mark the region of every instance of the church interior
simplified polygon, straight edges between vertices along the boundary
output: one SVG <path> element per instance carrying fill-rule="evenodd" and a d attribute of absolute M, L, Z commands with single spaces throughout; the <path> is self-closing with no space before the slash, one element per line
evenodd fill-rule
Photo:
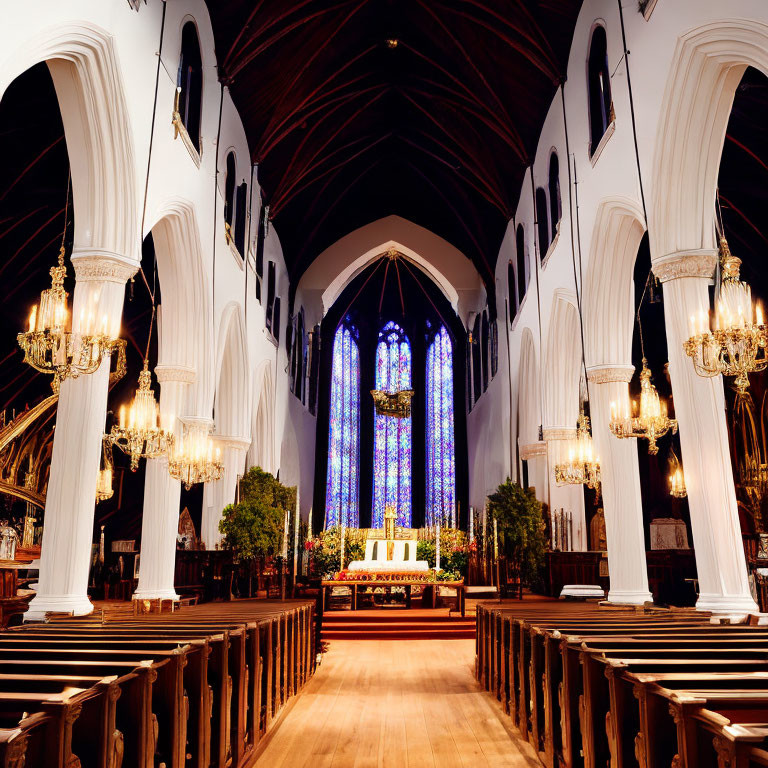
<path fill-rule="evenodd" d="M 762 0 L 194 0 L 34 0 L 0 4 L 0 178 L 0 439 L 0 768 L 153 768 L 541 766 L 548 768 L 768 768 L 768 269 L 759 266 L 768 246 L 768 5 Z"/>

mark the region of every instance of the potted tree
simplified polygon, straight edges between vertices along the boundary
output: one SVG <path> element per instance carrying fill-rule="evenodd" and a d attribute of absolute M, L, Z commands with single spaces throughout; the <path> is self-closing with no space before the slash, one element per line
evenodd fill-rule
<path fill-rule="evenodd" d="M 290 503 L 294 490 L 281 485 L 271 474 L 255 466 L 249 470 L 241 480 L 239 502 L 224 509 L 219 529 L 224 536 L 224 547 L 231 549 L 237 561 L 248 563 L 249 582 L 248 595 L 252 593 L 250 582 L 255 564 L 257 575 L 257 589 L 260 594 L 263 590 L 263 577 L 264 565 L 268 557 L 277 557 L 280 553 L 283 540 L 285 520 L 285 510 Z"/>
<path fill-rule="evenodd" d="M 519 586 L 519 595 L 522 596 L 522 585 L 533 587 L 540 585 L 545 555 L 546 543 L 541 503 L 536 499 L 533 489 L 525 489 L 508 478 L 499 486 L 496 492 L 488 497 L 488 509 L 498 528 L 499 550 L 506 557 L 508 576 Z"/>

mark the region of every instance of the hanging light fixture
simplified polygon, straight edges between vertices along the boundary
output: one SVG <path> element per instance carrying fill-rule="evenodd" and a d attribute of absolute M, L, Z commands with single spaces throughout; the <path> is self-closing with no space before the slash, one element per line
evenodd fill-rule
<path fill-rule="evenodd" d="M 106 438 L 102 442 L 102 465 L 100 469 L 97 483 L 96 496 L 97 503 L 110 499 L 114 495 L 113 486 L 113 465 L 111 444 Z"/>
<path fill-rule="evenodd" d="M 221 451 L 210 434 L 210 427 L 195 424 L 183 425 L 182 434 L 173 444 L 169 454 L 168 466 L 171 477 L 182 482 L 188 491 L 194 483 L 205 483 L 215 481 L 221 478 L 223 471 L 223 465 L 221 461 Z"/>
<path fill-rule="evenodd" d="M 65 250 L 63 244 L 60 249 L 57 266 L 50 269 L 51 287 L 41 292 L 39 305 L 33 307 L 29 317 L 28 331 L 17 334 L 18 343 L 24 353 L 24 362 L 40 372 L 53 375 L 52 388 L 55 393 L 59 392 L 61 381 L 93 373 L 98 370 L 104 358 L 117 353 L 116 369 L 112 375 L 113 381 L 125 375 L 125 340 L 114 337 L 110 331 L 106 314 L 99 323 L 93 311 L 82 312 L 78 333 L 71 330 L 71 320 L 64 283 L 66 275 Z"/>
<path fill-rule="evenodd" d="M 125 374 L 125 342 L 111 333 L 106 314 L 99 320 L 93 308 L 83 309 L 81 313 L 78 332 L 71 331 L 71 317 L 68 306 L 68 294 L 64 288 L 64 281 L 66 277 L 65 252 L 69 204 L 70 175 L 67 182 L 67 194 L 64 212 L 64 226 L 57 266 L 50 268 L 51 288 L 41 291 L 39 304 L 31 309 L 27 331 L 17 334 L 17 341 L 24 354 L 24 362 L 43 373 L 53 375 L 52 390 L 58 395 L 61 381 L 93 373 L 98 370 L 104 358 L 117 352 L 116 370 L 110 374 L 111 382 L 116 381 Z"/>
<path fill-rule="evenodd" d="M 173 444 L 172 417 L 166 419 L 166 428 L 161 427 L 160 409 L 151 386 L 151 373 L 148 368 L 148 361 L 145 357 L 143 368 L 138 379 L 139 383 L 132 402 L 128 408 L 124 405 L 120 407 L 118 424 L 114 424 L 109 434 L 104 437 L 111 444 L 116 446 L 130 457 L 130 471 L 136 471 L 141 458 L 156 458 L 168 454 Z"/>
<path fill-rule="evenodd" d="M 670 449 L 670 453 L 668 461 L 669 465 L 669 493 L 672 497 L 679 498 L 686 498 L 687 492 L 682 467 L 673 449 Z"/>
<path fill-rule="evenodd" d="M 697 374 L 703 377 L 712 377 L 720 374 L 735 377 L 734 384 L 738 392 L 745 392 L 749 386 L 748 374 L 764 370 L 768 365 L 766 354 L 768 335 L 760 304 L 753 306 L 750 285 L 740 279 L 740 259 L 732 255 L 725 237 L 720 235 L 720 260 L 722 272 L 722 279 L 713 319 L 704 309 L 696 316 L 691 317 L 691 337 L 683 343 L 684 350 L 692 359 Z"/>
<path fill-rule="evenodd" d="M 566 448 L 567 454 L 567 461 L 555 464 L 554 470 L 556 483 L 560 485 L 571 484 L 582 484 L 593 490 L 598 490 L 601 482 L 600 461 L 595 455 L 589 420 L 582 409 L 578 419 L 576 436 L 567 442 Z"/>
<path fill-rule="evenodd" d="M 625 405 L 624 414 L 621 413 L 619 405 L 615 402 L 611 402 L 611 419 L 609 423 L 610 432 L 618 438 L 640 438 L 649 440 L 648 453 L 655 456 L 658 452 L 657 440 L 671 431 L 674 435 L 677 431 L 677 421 L 668 417 L 666 401 L 659 396 L 655 386 L 651 383 L 651 372 L 647 365 L 647 360 L 643 357 L 640 375 L 640 404 L 638 413 L 636 401 L 632 401 L 631 414 L 629 405 Z"/>

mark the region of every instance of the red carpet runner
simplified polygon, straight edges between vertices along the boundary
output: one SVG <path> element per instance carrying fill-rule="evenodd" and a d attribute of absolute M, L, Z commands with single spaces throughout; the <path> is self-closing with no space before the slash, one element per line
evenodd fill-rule
<path fill-rule="evenodd" d="M 476 626 L 474 615 L 462 618 L 456 614 L 449 616 L 446 609 L 413 609 L 409 610 L 381 608 L 380 609 L 352 611 L 348 610 L 327 611 L 323 617 L 322 640 L 402 640 L 425 639 L 474 639 Z"/>

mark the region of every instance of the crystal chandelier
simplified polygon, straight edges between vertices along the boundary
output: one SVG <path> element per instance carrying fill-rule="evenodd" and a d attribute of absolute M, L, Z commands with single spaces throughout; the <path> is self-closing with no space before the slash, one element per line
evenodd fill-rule
<path fill-rule="evenodd" d="M 649 454 L 654 455 L 658 453 L 657 439 L 662 437 L 671 430 L 674 435 L 677 431 L 677 420 L 668 418 L 666 401 L 660 398 L 656 389 L 651 380 L 651 372 L 647 365 L 647 360 L 643 358 L 640 376 L 640 402 L 639 413 L 636 412 L 636 401 L 632 402 L 632 415 L 627 404 L 622 415 L 617 403 L 611 402 L 611 419 L 609 423 L 610 432 L 619 438 L 643 438 L 649 441 L 648 450 Z"/>
<path fill-rule="evenodd" d="M 210 436 L 208 428 L 204 428 L 197 425 L 190 425 L 179 438 L 175 440 L 169 454 L 168 466 L 170 475 L 174 478 L 182 482 L 188 491 L 193 484 L 201 482 L 205 483 L 215 481 L 221 478 L 223 471 L 223 465 L 221 461 L 221 451 L 214 443 L 214 439 Z"/>
<path fill-rule="evenodd" d="M 687 494 L 682 468 L 676 455 L 671 449 L 669 459 L 669 466 L 670 470 L 669 481 L 669 492 L 672 497 L 679 498 L 685 498 Z"/>
<path fill-rule="evenodd" d="M 599 489 L 601 479 L 599 458 L 595 458 L 589 420 L 583 411 L 579 414 L 576 437 L 568 441 L 567 452 L 567 461 L 555 465 L 554 469 L 556 483 L 560 485 L 569 484 L 584 484 L 589 488 L 595 490 Z"/>
<path fill-rule="evenodd" d="M 749 386 L 748 374 L 764 370 L 768 365 L 766 354 L 768 336 L 760 305 L 753 307 L 750 284 L 740 280 L 740 259 L 732 255 L 725 237 L 721 235 L 720 242 L 721 267 L 723 276 L 714 318 L 714 329 L 707 313 L 703 310 L 696 316 L 691 317 L 692 336 L 683 344 L 684 351 L 691 357 L 697 374 L 704 377 L 711 377 L 721 374 L 735 377 L 735 387 L 738 392 L 745 392 Z"/>
<path fill-rule="evenodd" d="M 96 499 L 97 503 L 110 499 L 114 495 L 113 486 L 113 467 L 111 443 L 105 438 L 102 442 L 102 466 L 99 472 L 96 493 Z"/>
<path fill-rule="evenodd" d="M 131 404 L 127 409 L 125 405 L 121 406 L 119 413 L 119 421 L 105 437 L 111 444 L 116 446 L 130 457 L 130 466 L 132 472 L 137 470 L 141 458 L 155 458 L 168 454 L 173 442 L 172 419 L 168 419 L 168 429 L 162 429 L 160 422 L 160 410 L 151 386 L 151 373 L 148 368 L 148 362 L 145 358 L 142 371 L 139 375 L 139 384 Z"/>
<path fill-rule="evenodd" d="M 118 352 L 116 370 L 112 376 L 113 380 L 120 378 L 125 374 L 125 340 L 114 338 L 109 332 L 107 317 L 103 317 L 101 324 L 96 321 L 92 312 L 82 313 L 79 332 L 67 330 L 71 326 L 64 281 L 66 274 L 66 267 L 64 263 L 65 249 L 61 246 L 57 266 L 50 269 L 52 281 L 51 288 L 41 291 L 39 305 L 34 306 L 30 314 L 28 331 L 17 334 L 18 343 L 24 353 L 24 361 L 40 372 L 53 375 L 52 387 L 55 394 L 59 392 L 60 382 L 65 379 L 94 373 L 100 366 L 104 358 Z"/>

